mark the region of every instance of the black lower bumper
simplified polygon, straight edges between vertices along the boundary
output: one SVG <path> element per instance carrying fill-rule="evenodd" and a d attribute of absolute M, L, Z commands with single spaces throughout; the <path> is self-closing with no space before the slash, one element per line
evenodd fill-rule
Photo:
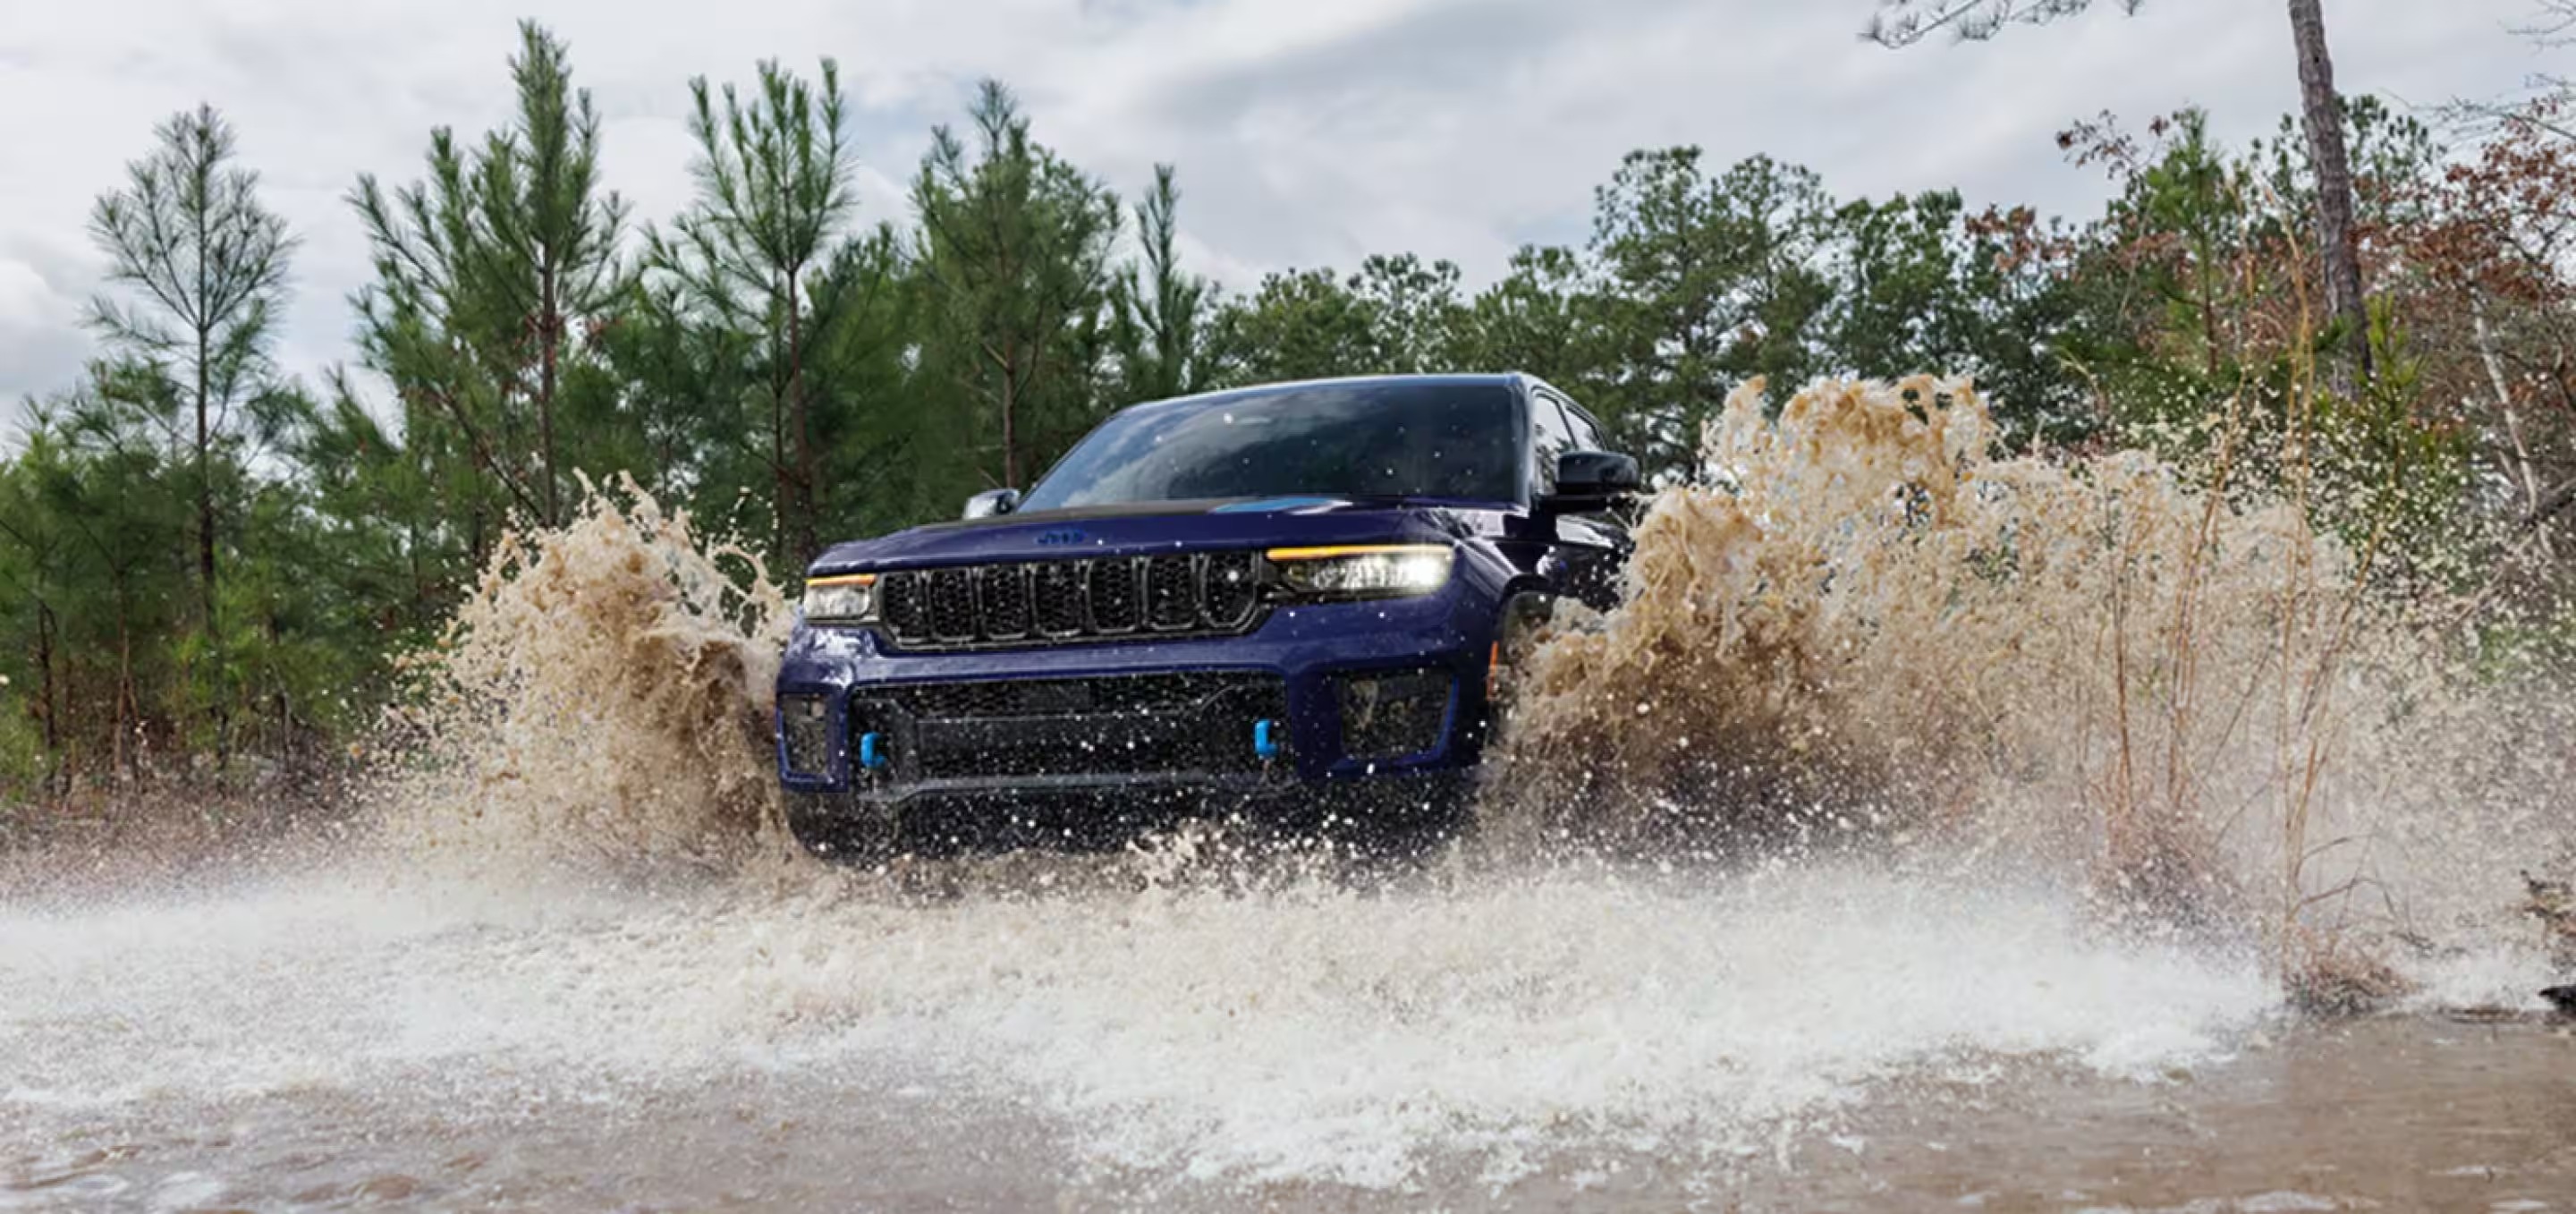
<path fill-rule="evenodd" d="M 1371 838 L 1442 830 L 1460 823 L 1471 809 L 1478 785 L 1474 769 L 1393 774 L 1312 784 L 1253 777 L 1061 777 L 1030 779 L 1005 787 L 986 782 L 933 782 L 909 787 L 898 800 L 849 792 L 789 792 L 788 825 L 808 848 L 828 857 L 864 855 L 891 849 L 935 854 L 992 848 L 1049 847 L 1080 849 L 1111 847 L 1189 819 L 1240 823 L 1264 831 L 1300 836 Z"/>

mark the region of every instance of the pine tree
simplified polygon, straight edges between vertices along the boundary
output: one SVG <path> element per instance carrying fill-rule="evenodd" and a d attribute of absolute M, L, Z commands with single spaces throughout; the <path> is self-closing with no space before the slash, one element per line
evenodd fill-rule
<path fill-rule="evenodd" d="M 229 692 L 220 682 L 218 591 L 219 466 L 241 423 L 283 404 L 269 354 L 294 242 L 283 220 L 258 201 L 258 174 L 237 164 L 234 131 L 211 107 L 173 116 L 158 129 L 159 147 L 129 167 L 127 185 L 98 199 L 89 222 L 93 239 L 109 260 L 108 280 L 136 297 L 130 304 L 102 296 L 92 306 L 91 322 L 112 351 L 135 362 L 124 382 L 143 385 L 142 400 L 167 402 L 175 394 L 191 422 L 180 438 L 192 470 L 199 626 L 217 682 L 206 691 L 213 712 L 216 754 L 223 758 Z"/>
<path fill-rule="evenodd" d="M 973 151 L 947 127 L 937 128 L 912 192 L 922 226 L 914 255 L 945 344 L 942 362 L 993 428 L 998 466 L 987 471 L 1001 485 L 1019 485 L 1095 420 L 1088 391 L 1120 217 L 1117 198 L 1087 175 L 1029 139 L 1029 124 L 1011 93 L 997 82 L 986 81 L 969 113 L 976 141 Z"/>
<path fill-rule="evenodd" d="M 1832 207 L 1819 179 L 1809 170 L 1754 156 L 1711 178 L 1701 169 L 1699 148 L 1632 152 L 1597 195 L 1593 247 L 1608 289 L 1617 297 L 1613 339 L 1625 366 L 1613 428 L 1620 439 L 1656 467 L 1682 472 L 1695 462 L 1701 425 L 1718 411 L 1735 383 L 1766 375 L 1776 401 L 1784 399 L 1823 366 L 1820 329 L 1833 289 L 1823 267 Z"/>
<path fill-rule="evenodd" d="M 392 385 L 403 421 L 399 440 L 436 496 L 412 526 L 427 549 L 455 548 L 462 563 L 476 567 L 513 514 L 542 523 L 560 520 L 569 470 L 586 465 L 589 444 L 614 442 L 611 431 L 570 434 L 564 424 L 566 380 L 596 360 L 589 336 L 624 295 L 625 273 L 616 256 L 625 204 L 597 180 L 598 121 L 586 91 L 572 89 L 567 47 L 531 22 L 510 65 L 518 103 L 513 121 L 468 148 L 446 127 L 432 130 L 424 179 L 391 190 L 365 175 L 349 198 L 368 231 L 377 276 L 356 296 L 363 361 Z M 451 571 L 426 574 L 424 582 L 448 582 Z"/>
<path fill-rule="evenodd" d="M 1212 295 L 1211 283 L 1180 268 L 1176 245 L 1178 192 L 1173 165 L 1157 165 L 1154 189 L 1134 208 L 1143 259 L 1128 266 L 1112 288 L 1115 343 L 1120 366 L 1119 396 L 1122 403 L 1175 397 L 1197 390 L 1204 373 L 1201 348 Z"/>
<path fill-rule="evenodd" d="M 616 251 L 626 208 L 616 193 L 600 193 L 597 170 L 598 120 L 587 90 L 572 90 L 567 46 L 532 21 L 521 23 L 522 50 L 509 64 L 519 100 L 516 124 L 487 136 L 475 182 L 487 287 L 497 294 L 502 320 L 515 319 L 520 342 L 535 345 L 536 383 L 525 391 L 536 418 L 540 519 L 550 526 L 563 520 L 561 455 L 558 440 L 561 383 L 574 320 L 603 312 L 623 284 Z"/>
<path fill-rule="evenodd" d="M 767 373 L 760 393 L 767 412 L 773 536 L 776 551 L 800 562 L 818 550 L 816 509 L 820 470 L 808 374 L 819 335 L 807 278 L 823 265 L 855 203 L 837 63 L 823 59 L 818 89 L 769 60 L 758 65 L 759 92 L 748 104 L 727 84 L 719 108 L 705 78 L 691 80 L 697 198 L 668 232 L 650 235 L 651 265 L 681 282 L 688 306 L 701 320 L 762 335 Z"/>
<path fill-rule="evenodd" d="M 1227 386 L 1369 374 L 1382 371 L 1378 308 L 1358 292 L 1356 284 L 1329 268 L 1276 271 L 1265 276 L 1251 293 L 1223 300 L 1214 312 L 1207 358 L 1212 380 Z"/>

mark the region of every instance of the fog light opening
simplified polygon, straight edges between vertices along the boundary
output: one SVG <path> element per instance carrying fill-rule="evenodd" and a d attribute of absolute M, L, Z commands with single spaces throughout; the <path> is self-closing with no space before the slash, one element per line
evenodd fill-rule
<path fill-rule="evenodd" d="M 790 774 L 813 779 L 829 778 L 833 771 L 835 743 L 829 706 L 825 698 L 814 696 L 781 697 L 779 715 L 784 764 Z"/>
<path fill-rule="evenodd" d="M 1435 669 L 1345 674 L 1335 678 L 1345 757 L 1372 763 L 1406 758 L 1437 750 L 1448 718 L 1454 680 L 1447 670 Z"/>

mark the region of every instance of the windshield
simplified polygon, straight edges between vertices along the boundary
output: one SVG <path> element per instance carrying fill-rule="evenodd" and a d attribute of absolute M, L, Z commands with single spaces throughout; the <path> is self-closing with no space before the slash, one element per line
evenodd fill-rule
<path fill-rule="evenodd" d="M 1030 492 L 1021 511 L 1143 502 L 1298 495 L 1413 496 L 1506 502 L 1518 500 L 1521 458 L 1514 392 L 1506 385 L 1423 382 L 1359 382 L 1304 385 L 1142 405 L 1120 413 L 1084 439 Z"/>

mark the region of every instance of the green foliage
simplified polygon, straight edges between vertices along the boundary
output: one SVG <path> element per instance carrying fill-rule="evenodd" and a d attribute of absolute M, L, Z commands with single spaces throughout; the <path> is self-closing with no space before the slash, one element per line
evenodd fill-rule
<path fill-rule="evenodd" d="M 1177 246 L 1177 207 L 1179 196 L 1172 165 L 1157 165 L 1155 187 L 1135 209 L 1142 256 L 1114 282 L 1110 302 L 1113 347 L 1116 363 L 1114 399 L 1123 403 L 1183 396 L 1197 389 L 1207 373 L 1202 351 L 1212 292 L 1210 283 L 1180 267 Z"/>
<path fill-rule="evenodd" d="M 768 478 L 772 553 L 794 562 L 817 552 L 823 438 L 817 435 L 810 365 L 848 302 L 832 284 L 817 292 L 807 280 L 832 254 L 854 204 L 837 64 L 823 60 L 819 90 L 770 61 L 759 65 L 759 91 L 748 105 L 728 84 L 719 111 L 704 77 L 691 81 L 697 198 L 669 232 L 649 235 L 652 272 L 675 281 L 674 310 L 690 323 L 729 331 L 745 339 L 750 363 L 733 366 L 725 395 L 747 414 L 732 429 L 765 436 L 766 451 L 738 446 L 724 454 L 761 465 Z M 749 488 L 742 468 L 715 470 L 718 479 Z"/>
<path fill-rule="evenodd" d="M 923 362 L 958 391 L 966 405 L 968 446 L 990 484 L 1023 485 L 1100 418 L 1090 370 L 1108 345 L 1102 334 L 1113 276 L 1109 260 L 1122 223 L 1118 200 L 1105 187 L 1034 140 L 1015 97 L 998 82 L 985 81 L 969 111 L 972 145 L 945 126 L 936 129 L 911 191 L 921 226 L 912 251 L 931 332 Z"/>
<path fill-rule="evenodd" d="M 1720 410 L 1733 385 L 1755 376 L 1768 377 L 1775 402 L 1825 368 L 1818 338 L 1834 289 L 1823 265 L 1832 207 L 1819 178 L 1808 170 L 1755 156 L 1711 178 L 1702 170 L 1698 148 L 1631 153 L 1597 197 L 1593 245 L 1615 302 L 1612 345 L 1625 372 L 1605 411 L 1612 431 L 1652 464 L 1671 471 L 1686 471 L 1695 464 L 1700 428 Z"/>
<path fill-rule="evenodd" d="M 258 202 L 256 173 L 238 165 L 232 129 L 211 108 L 201 107 L 166 121 L 153 152 L 130 166 L 126 188 L 101 196 L 92 212 L 91 236 L 110 261 L 109 282 L 134 298 L 101 297 L 91 308 L 92 323 L 116 361 L 93 375 L 95 391 L 74 404 L 69 419 L 75 439 L 111 447 L 115 466 L 131 473 L 136 458 L 166 459 L 173 475 L 186 477 L 184 529 L 193 532 L 196 619 L 178 646 L 188 727 L 221 765 L 229 756 L 231 715 L 242 689 L 233 674 L 245 655 L 233 650 L 221 611 L 227 532 L 247 496 L 245 468 L 263 442 L 298 422 L 305 402 L 278 383 L 269 353 L 293 244 L 282 220 Z M 137 477 L 137 494 L 163 495 L 170 477 Z"/>
<path fill-rule="evenodd" d="M 1472 367 L 1460 354 L 1469 307 L 1460 298 L 1461 270 L 1449 261 L 1424 262 L 1413 254 L 1368 256 L 1357 273 L 1344 278 L 1328 270 L 1290 271 L 1268 275 L 1250 298 L 1228 301 L 1218 313 L 1212 356 L 1223 382 L 1233 385 L 1357 375 L 1415 373 Z"/>
<path fill-rule="evenodd" d="M 1836 287 L 1824 323 L 1824 347 L 1836 373 L 1889 380 L 1930 368 L 1972 377 L 1986 393 L 2009 446 L 2074 441 L 2090 433 L 2086 397 L 2061 350 L 2079 316 L 2062 268 L 2050 258 L 2063 239 L 2037 229 L 2028 213 L 1969 216 L 1956 192 L 1944 191 L 1874 203 L 1864 200 L 1845 204 L 1833 215 L 1831 243 Z"/>
<path fill-rule="evenodd" d="M 615 443 L 616 430 L 567 425 L 566 386 L 598 355 L 590 336 L 622 293 L 626 272 L 616 259 L 625 206 L 597 182 L 598 121 L 586 91 L 572 89 L 566 47 L 533 23 L 524 23 L 520 51 L 509 63 L 518 103 L 513 121 L 466 151 L 446 127 L 432 131 L 424 180 L 388 191 L 373 176 L 362 176 L 351 198 L 369 234 L 377 278 L 357 295 L 362 359 L 397 388 L 404 423 L 398 436 L 420 471 L 418 493 L 395 502 L 413 513 L 401 522 L 414 542 L 478 562 L 513 514 L 543 522 L 560 520 L 568 508 L 568 469 L 584 464 L 583 442 Z"/>
<path fill-rule="evenodd" d="M 1218 378 L 1229 386 L 1364 374 L 1377 365 L 1380 331 L 1376 312 L 1332 270 L 1281 271 L 1266 276 L 1251 296 L 1227 301 L 1219 310 L 1211 345 Z"/>

